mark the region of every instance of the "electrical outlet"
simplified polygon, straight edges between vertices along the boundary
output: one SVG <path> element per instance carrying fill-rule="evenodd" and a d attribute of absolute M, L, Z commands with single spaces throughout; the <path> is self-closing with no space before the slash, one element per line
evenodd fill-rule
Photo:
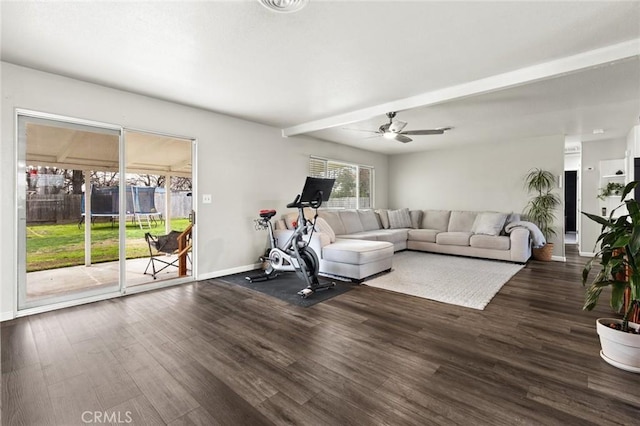
<path fill-rule="evenodd" d="M 212 203 L 212 198 L 211 194 L 203 194 L 202 202 L 205 204 L 209 204 Z"/>

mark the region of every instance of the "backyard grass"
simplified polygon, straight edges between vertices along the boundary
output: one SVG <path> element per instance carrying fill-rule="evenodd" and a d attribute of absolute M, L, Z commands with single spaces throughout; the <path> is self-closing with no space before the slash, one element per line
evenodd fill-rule
<path fill-rule="evenodd" d="M 79 228 L 75 222 L 71 224 L 41 225 L 28 225 L 26 246 L 27 256 L 27 272 L 80 265 L 84 265 L 84 225 Z M 91 227 L 92 253 L 92 263 L 98 263 L 118 260 L 118 228 L 113 226 L 108 222 L 97 222 Z M 148 246 L 144 238 L 146 232 L 156 235 L 164 234 L 164 225 L 160 224 L 156 227 L 140 229 L 137 224 L 127 223 L 126 232 L 126 259 L 149 257 Z M 184 230 L 189 224 L 188 219 L 171 219 L 171 229 L 179 231 Z"/>

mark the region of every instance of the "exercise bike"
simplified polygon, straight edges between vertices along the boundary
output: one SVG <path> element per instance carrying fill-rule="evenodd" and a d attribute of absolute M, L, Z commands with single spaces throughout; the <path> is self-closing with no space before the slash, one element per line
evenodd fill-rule
<path fill-rule="evenodd" d="M 302 193 L 297 195 L 294 201 L 288 204 L 286 208 L 298 208 L 298 216 L 293 233 L 282 247 L 278 247 L 271 220 L 276 215 L 276 210 L 261 210 L 259 214 L 260 218 L 255 220 L 257 230 L 267 230 L 269 235 L 269 245 L 264 256 L 259 259 L 265 264 L 262 275 L 245 277 L 252 282 L 264 281 L 276 278 L 279 271 L 293 271 L 307 286 L 296 294 L 305 299 L 317 291 L 327 289 L 335 286 L 334 282 L 322 282 L 318 279 L 319 261 L 315 252 L 308 244 L 314 231 L 317 210 L 321 205 L 323 201 L 328 201 L 335 179 L 326 179 L 307 177 Z M 303 210 L 306 206 L 316 210 L 313 221 L 306 220 Z"/>

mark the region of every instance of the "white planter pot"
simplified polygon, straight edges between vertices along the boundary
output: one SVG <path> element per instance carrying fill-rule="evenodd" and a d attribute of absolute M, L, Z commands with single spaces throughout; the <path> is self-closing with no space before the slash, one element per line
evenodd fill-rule
<path fill-rule="evenodd" d="M 601 357 L 608 363 L 618 368 L 631 372 L 640 373 L 640 335 L 636 334 L 626 333 L 607 327 L 611 323 L 621 324 L 622 320 L 607 318 L 601 318 L 596 321 L 598 336 L 599 334 L 602 349 L 600 353 Z M 635 323 L 629 322 L 629 327 L 640 331 L 640 325 Z"/>

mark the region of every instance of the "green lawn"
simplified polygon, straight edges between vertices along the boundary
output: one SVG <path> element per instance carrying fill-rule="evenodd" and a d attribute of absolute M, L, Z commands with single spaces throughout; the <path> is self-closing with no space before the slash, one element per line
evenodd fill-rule
<path fill-rule="evenodd" d="M 75 222 L 71 224 L 49 225 L 27 225 L 27 272 L 79 265 L 84 265 L 84 225 L 79 228 Z M 92 253 L 92 262 L 97 263 L 118 260 L 118 228 L 113 226 L 108 222 L 97 222 L 91 227 Z M 148 247 L 143 235 L 148 232 L 154 235 L 164 234 L 164 224 L 159 224 L 150 230 L 146 228 L 140 229 L 138 225 L 128 222 L 126 229 L 126 258 L 130 259 L 149 256 Z M 171 229 L 179 231 L 184 230 L 190 222 L 186 219 L 171 219 Z"/>

